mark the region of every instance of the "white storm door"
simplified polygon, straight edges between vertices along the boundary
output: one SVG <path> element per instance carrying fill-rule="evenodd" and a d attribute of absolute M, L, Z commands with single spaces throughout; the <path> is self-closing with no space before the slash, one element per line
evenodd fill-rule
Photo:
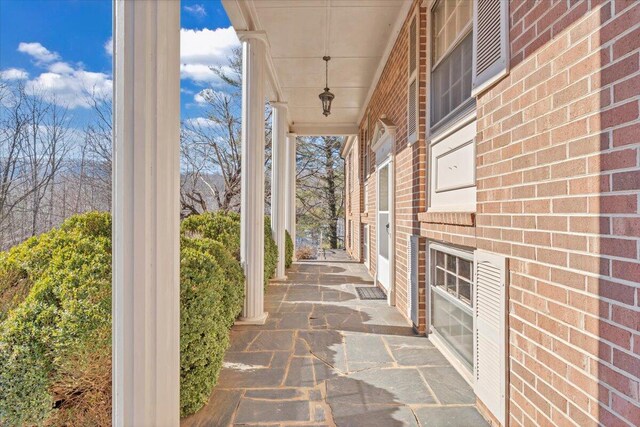
<path fill-rule="evenodd" d="M 390 214 L 392 193 L 391 188 L 390 160 L 379 166 L 377 175 L 378 183 L 377 220 L 377 251 L 378 255 L 377 260 L 377 276 L 380 283 L 388 293 L 390 289 L 390 253 L 392 249 L 391 234 L 391 218 Z"/>

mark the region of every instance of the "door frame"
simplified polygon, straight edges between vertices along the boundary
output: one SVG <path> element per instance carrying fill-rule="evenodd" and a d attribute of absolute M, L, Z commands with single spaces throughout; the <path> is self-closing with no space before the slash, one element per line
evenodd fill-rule
<path fill-rule="evenodd" d="M 388 260 L 389 264 L 389 288 L 387 289 L 381 286 L 387 293 L 387 301 L 389 305 L 395 306 L 396 302 L 395 269 L 395 193 L 395 172 L 393 155 L 390 153 L 382 161 L 378 162 L 376 169 L 376 210 L 375 214 L 376 228 L 376 285 L 380 284 L 378 279 L 380 267 L 379 263 L 380 253 L 380 236 L 381 228 L 379 218 L 379 201 L 380 203 L 379 180 L 380 170 L 384 167 L 388 167 L 389 207 L 388 216 L 389 214 L 389 256 Z"/>

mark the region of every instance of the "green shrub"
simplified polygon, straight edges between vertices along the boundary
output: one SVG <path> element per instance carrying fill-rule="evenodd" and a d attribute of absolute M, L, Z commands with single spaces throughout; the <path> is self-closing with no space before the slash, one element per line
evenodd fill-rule
<path fill-rule="evenodd" d="M 180 354 L 181 364 L 180 395 L 181 415 L 185 416 L 195 412 L 207 403 L 221 368 L 224 354 L 229 344 L 229 327 L 239 310 L 239 303 L 231 310 L 225 306 L 225 300 L 229 299 L 227 292 L 230 287 L 221 264 L 214 253 L 219 255 L 225 251 L 219 243 L 209 240 L 209 242 L 188 242 L 181 251 L 181 283 Z"/>
<path fill-rule="evenodd" d="M 193 215 L 185 219 L 182 223 L 181 227 L 183 235 L 190 237 L 203 237 L 215 240 L 221 242 L 237 260 L 240 260 L 240 216 L 236 213 L 217 211 L 219 212 L 209 212 L 198 215 Z"/>
<path fill-rule="evenodd" d="M 110 368 L 105 383 L 87 382 L 87 378 L 95 379 L 100 366 L 96 367 L 94 362 L 111 353 L 111 240 L 79 224 L 66 224 L 59 230 L 54 230 L 18 246 L 14 254 L 20 253 L 28 279 L 32 284 L 27 297 L 16 307 L 7 313 L 7 318 L 0 325 L 0 421 L 11 425 L 40 424 L 47 418 L 54 402 L 58 408 L 65 408 L 71 400 L 78 402 L 105 402 L 102 408 L 92 408 L 101 420 L 104 412 L 109 410 L 110 384 Z M 93 424 L 100 421 L 85 413 L 84 419 L 75 422 Z M 43 259 L 32 259 L 44 255 L 49 264 L 43 267 Z M 31 250 L 31 260 L 23 251 Z M 106 225 L 110 219 L 104 218 Z"/>
<path fill-rule="evenodd" d="M 294 246 L 293 241 L 290 234 L 286 229 L 285 232 L 285 257 L 286 255 L 285 262 L 285 267 L 289 269 L 292 265 L 293 261 Z"/>
<path fill-rule="evenodd" d="M 265 287 L 267 286 L 270 279 L 273 278 L 276 270 L 278 259 L 278 249 L 272 234 L 271 221 L 269 216 L 265 216 L 264 227 L 264 275 Z"/>
<path fill-rule="evenodd" d="M 59 228 L 29 240 L 0 255 L 0 298 L 3 290 L 20 288 L 21 296 L 14 292 L 4 312 L 6 319 L 0 323 L 0 425 L 105 425 L 110 423 L 111 399 L 111 219 L 109 214 L 91 213 L 70 218 Z M 180 330 L 181 362 L 181 415 L 188 415 L 200 409 L 207 401 L 216 382 L 229 341 L 229 330 L 242 307 L 244 295 L 244 274 L 237 256 L 239 252 L 239 215 L 218 213 L 192 217 L 183 223 L 181 245 L 181 326 Z M 272 258 L 278 256 L 269 229 L 265 252 Z M 275 262 L 264 265 L 273 273 Z"/>
<path fill-rule="evenodd" d="M 0 252 L 0 322 L 6 318 L 9 311 L 19 305 L 27 296 L 35 281 L 43 275 L 44 271 L 48 268 L 55 251 L 71 243 L 68 233 L 73 233 L 79 236 L 90 236 L 110 238 L 111 234 L 111 218 L 109 214 L 96 212 L 91 212 L 81 215 L 73 216 L 65 221 L 60 228 L 29 239 L 5 252 Z"/>

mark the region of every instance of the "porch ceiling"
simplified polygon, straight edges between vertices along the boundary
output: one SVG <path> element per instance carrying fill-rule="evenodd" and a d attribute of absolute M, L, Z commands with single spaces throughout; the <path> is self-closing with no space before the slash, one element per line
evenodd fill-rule
<path fill-rule="evenodd" d="M 293 131 L 299 134 L 346 135 L 355 133 L 367 103 L 410 6 L 410 0 L 223 0 L 223 4 L 235 30 L 264 31 L 269 42 L 267 61 L 269 72 L 270 98 L 289 103 L 289 123 Z M 329 67 L 329 87 L 335 95 L 330 116 L 324 118 L 318 95 L 325 86 L 325 66 L 322 58 L 325 54 L 331 56 Z"/>

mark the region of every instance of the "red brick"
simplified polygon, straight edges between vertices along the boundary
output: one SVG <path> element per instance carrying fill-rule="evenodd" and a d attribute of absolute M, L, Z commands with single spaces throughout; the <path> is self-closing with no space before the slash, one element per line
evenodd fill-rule
<path fill-rule="evenodd" d="M 640 218 L 622 217 L 616 217 L 612 218 L 613 224 L 613 234 L 631 237 L 631 236 L 640 237 Z"/>
<path fill-rule="evenodd" d="M 594 199 L 592 204 L 593 208 L 590 207 L 590 212 L 595 213 L 637 213 L 637 195 L 616 195 L 614 196 L 601 196 Z"/>
<path fill-rule="evenodd" d="M 609 65 L 601 70 L 597 79 L 593 82 L 598 87 L 603 87 L 624 79 L 638 71 L 638 55 L 636 54 L 619 61 L 610 65 Z"/>
<path fill-rule="evenodd" d="M 612 175 L 613 187 L 613 191 L 636 190 L 640 189 L 640 170 L 636 170 L 634 171 L 617 173 Z"/>
<path fill-rule="evenodd" d="M 613 260 L 613 276 L 622 279 L 634 282 L 640 282 L 640 262 L 632 262 Z"/>
<path fill-rule="evenodd" d="M 623 169 L 630 168 L 636 165 L 636 159 L 635 157 L 636 149 L 627 149 L 625 150 L 620 150 L 608 153 L 604 153 L 590 157 L 588 160 L 588 172 L 593 173 L 618 169 Z"/>
<path fill-rule="evenodd" d="M 591 216 L 572 216 L 570 219 L 570 223 L 569 230 L 572 232 L 599 234 L 609 234 L 609 218 L 605 217 Z"/>
<path fill-rule="evenodd" d="M 615 129 L 613 132 L 613 146 L 616 147 L 627 145 L 636 144 L 640 143 L 640 123 L 634 124 L 621 128 Z"/>
<path fill-rule="evenodd" d="M 616 59 L 638 49 L 639 45 L 637 40 L 640 40 L 640 27 L 639 27 L 627 34 L 613 43 L 613 55 L 614 59 Z"/>
<path fill-rule="evenodd" d="M 598 115 L 589 117 L 590 125 L 592 129 L 605 129 L 623 124 L 634 120 L 638 118 L 638 105 L 637 101 L 632 101 L 617 107 L 603 111 Z"/>
<path fill-rule="evenodd" d="M 614 394 L 612 398 L 613 402 L 612 406 L 615 411 L 620 414 L 624 417 L 629 421 L 633 423 L 637 422 L 640 418 L 640 405 L 637 401 L 628 400 L 628 397 L 623 398 L 618 395 Z"/>
<path fill-rule="evenodd" d="M 614 99 L 616 103 L 634 97 L 640 96 L 640 75 L 636 75 L 636 76 L 618 83 L 614 87 Z"/>
<path fill-rule="evenodd" d="M 618 7 L 624 3 L 631 5 L 636 4 L 636 6 L 628 10 L 623 15 L 618 11 L 615 12 L 619 15 L 612 21 L 601 27 L 599 34 L 600 42 L 603 44 L 611 40 L 630 28 L 638 22 L 640 22 L 640 6 L 632 0 L 627 2 L 619 0 L 613 3 Z"/>
<path fill-rule="evenodd" d="M 632 334 L 628 331 L 605 321 L 601 320 L 598 325 L 598 333 L 601 338 L 625 349 L 630 349 L 631 338 Z"/>

